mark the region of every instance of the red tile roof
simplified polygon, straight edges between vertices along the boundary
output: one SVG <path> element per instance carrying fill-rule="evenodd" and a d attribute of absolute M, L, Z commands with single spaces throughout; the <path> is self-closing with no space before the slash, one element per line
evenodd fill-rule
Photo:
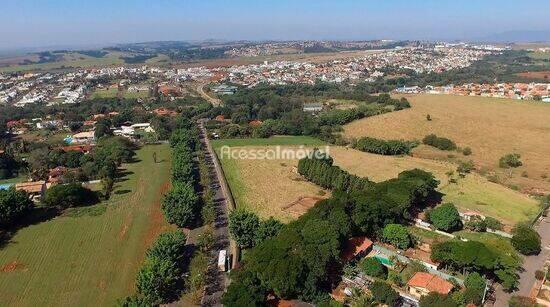
<path fill-rule="evenodd" d="M 408 286 L 422 288 L 426 289 L 430 292 L 436 292 L 445 295 L 449 293 L 454 287 L 451 283 L 435 275 L 429 273 L 423 272 L 418 272 L 407 282 Z"/>
<path fill-rule="evenodd" d="M 373 243 L 371 240 L 364 236 L 362 237 L 354 237 L 348 240 L 344 248 L 341 256 L 344 261 L 349 261 L 362 252 L 369 250 L 372 247 Z"/>

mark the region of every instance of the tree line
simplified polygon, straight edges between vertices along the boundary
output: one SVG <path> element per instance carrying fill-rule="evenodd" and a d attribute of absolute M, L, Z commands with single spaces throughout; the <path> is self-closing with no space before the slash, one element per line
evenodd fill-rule
<path fill-rule="evenodd" d="M 399 140 L 383 140 L 375 138 L 369 137 L 363 137 L 358 139 L 354 142 L 352 142 L 352 147 L 358 150 L 371 153 L 383 155 L 402 155 L 409 154 L 412 149 L 418 145 L 418 143 L 409 141 Z"/>

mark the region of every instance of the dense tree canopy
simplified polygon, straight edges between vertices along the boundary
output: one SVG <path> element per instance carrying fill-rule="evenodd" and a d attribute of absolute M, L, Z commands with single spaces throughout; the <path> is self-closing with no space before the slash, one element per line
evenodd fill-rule
<path fill-rule="evenodd" d="M 410 235 L 406 227 L 402 225 L 398 224 L 389 224 L 384 227 L 382 234 L 383 241 L 389 243 L 398 248 L 402 249 L 406 249 L 411 246 L 412 242 L 411 241 Z"/>
<path fill-rule="evenodd" d="M 541 249 L 541 239 L 539 234 L 534 230 L 526 225 L 520 224 L 513 229 L 513 236 L 511 240 L 513 246 L 521 253 L 525 255 L 538 254 Z"/>
<path fill-rule="evenodd" d="M 21 191 L 17 191 L 13 188 L 5 190 L 0 190 L 0 227 L 5 227 L 16 223 L 23 217 L 31 211 L 34 205 L 25 192 Z"/>
<path fill-rule="evenodd" d="M 161 207 L 168 222 L 178 225 L 180 227 L 189 227 L 194 223 L 199 216 L 200 211 L 199 200 L 193 187 L 188 183 L 176 183 L 170 191 L 165 196 L 162 202 L 162 206 Z"/>
<path fill-rule="evenodd" d="M 450 203 L 446 203 L 433 209 L 429 214 L 429 219 L 437 229 L 445 231 L 451 231 L 459 229 L 461 227 L 461 223 L 460 216 L 458 211 L 454 205 Z"/>
<path fill-rule="evenodd" d="M 70 183 L 68 184 L 60 185 L 56 185 L 52 187 L 47 190 L 44 199 L 44 203 L 51 207 L 65 208 L 82 206 L 89 205 L 96 203 L 98 200 L 97 194 L 89 189 L 84 187 L 79 183 Z"/>

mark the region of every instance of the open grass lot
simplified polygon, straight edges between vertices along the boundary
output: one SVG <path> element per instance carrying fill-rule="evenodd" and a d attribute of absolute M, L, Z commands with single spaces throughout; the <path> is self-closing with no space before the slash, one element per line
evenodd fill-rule
<path fill-rule="evenodd" d="M 92 99 L 101 98 L 113 98 L 117 97 L 118 93 L 119 93 L 118 89 L 114 88 L 109 88 L 107 89 L 99 89 L 95 90 L 93 94 L 91 96 Z"/>
<path fill-rule="evenodd" d="M 137 99 L 142 98 L 144 99 L 149 97 L 149 95 L 148 91 L 144 91 L 136 92 L 125 91 L 123 94 L 123 98 L 126 99 Z"/>
<path fill-rule="evenodd" d="M 425 135 L 432 133 L 452 139 L 461 147 L 470 146 L 473 152 L 471 156 L 465 157 L 456 152 L 444 152 L 421 145 L 413 151 L 414 156 L 426 158 L 448 160 L 448 155 L 451 154 L 463 160 L 473 159 L 478 170 L 485 172 L 495 172 L 501 184 L 518 186 L 523 192 L 532 193 L 550 192 L 550 154 L 550 143 L 548 139 L 550 132 L 550 104 L 494 98 L 471 97 L 444 95 L 413 95 L 407 96 L 413 108 L 355 121 L 345 126 L 345 135 L 352 137 L 369 136 L 387 139 L 421 140 Z M 520 153 L 523 166 L 511 171 L 498 168 L 498 158 L 508 153 Z M 431 114 L 432 121 L 426 121 L 426 114 Z"/>
<path fill-rule="evenodd" d="M 499 219 L 508 225 L 512 225 L 518 222 L 531 220 L 538 212 L 538 202 L 523 194 L 498 184 L 492 183 L 482 176 L 474 173 L 469 174 L 464 178 L 459 178 L 455 174 L 456 183 L 450 183 L 446 172 L 456 170 L 456 165 L 452 163 L 407 156 L 402 157 L 377 155 L 340 147 L 330 147 L 330 155 L 335 159 L 335 164 L 350 172 L 359 176 L 367 177 L 374 181 L 381 181 L 394 178 L 402 171 L 417 168 L 430 172 L 440 181 L 439 191 L 444 194 L 442 202 L 451 202 L 461 209 L 477 210 L 487 215 Z"/>
<path fill-rule="evenodd" d="M 170 149 L 167 145 L 148 146 L 137 152 L 139 162 L 123 165 L 123 177 L 116 183 L 114 194 L 109 201 L 91 207 L 75 209 L 52 219 L 20 229 L 10 241 L 0 249 L 0 305 L 8 306 L 113 306 L 116 300 L 134 292 L 134 282 L 137 271 L 144 257 L 145 250 L 154 240 L 159 233 L 171 227 L 164 221 L 160 208 L 161 195 L 169 188 Z M 155 164 L 152 157 L 154 151 L 163 162 Z"/>
<path fill-rule="evenodd" d="M 280 145 L 284 149 L 298 149 L 300 145 L 319 145 L 323 143 L 317 139 L 306 137 L 275 137 L 267 139 L 243 139 L 217 140 L 213 142 L 235 201 L 238 207 L 246 208 L 257 213 L 260 217 L 265 218 L 273 217 L 283 222 L 289 222 L 307 211 L 318 199 L 330 197 L 328 191 L 324 191 L 316 185 L 302 179 L 295 169 L 299 160 L 283 159 L 255 159 L 231 159 L 223 158 L 220 154 L 220 148 L 224 145 L 230 146 L 234 150 L 240 150 L 275 149 L 274 145 Z"/>

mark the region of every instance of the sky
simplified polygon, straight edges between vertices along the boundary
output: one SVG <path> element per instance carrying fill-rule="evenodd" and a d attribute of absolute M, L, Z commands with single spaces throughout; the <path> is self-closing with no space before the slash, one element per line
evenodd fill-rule
<path fill-rule="evenodd" d="M 1 0 L 0 13 L 0 49 L 57 46 L 96 46 L 120 43 L 168 40 L 242 39 L 247 40 L 291 40 L 314 39 L 322 40 L 415 39 L 445 40 L 482 38 L 492 34 L 513 31 L 550 31 L 550 0 L 337 0 L 133 0 Z"/>

